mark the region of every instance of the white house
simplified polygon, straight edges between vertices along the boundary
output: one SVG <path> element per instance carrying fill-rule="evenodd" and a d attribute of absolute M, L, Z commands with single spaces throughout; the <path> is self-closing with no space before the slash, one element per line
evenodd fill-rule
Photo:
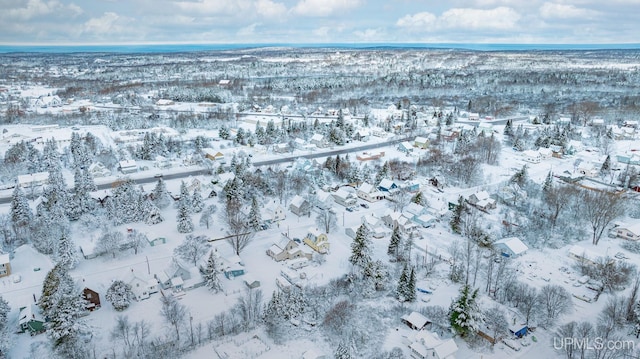
<path fill-rule="evenodd" d="M 132 173 L 137 172 L 137 165 L 135 160 L 124 160 L 119 162 L 119 170 L 124 174 Z"/>
<path fill-rule="evenodd" d="M 449 339 L 443 340 L 435 333 L 424 330 L 421 330 L 415 334 L 412 342 L 409 347 L 411 351 L 411 357 L 417 359 L 454 359 L 458 348 L 453 339 Z"/>
<path fill-rule="evenodd" d="M 149 298 L 151 294 L 159 292 L 159 285 L 158 280 L 154 278 L 144 279 L 133 274 L 127 282 L 130 286 L 136 300 L 138 301 Z"/>
<path fill-rule="evenodd" d="M 374 202 L 379 201 L 385 198 L 385 194 L 376 188 L 372 185 L 364 181 L 357 190 L 357 196 L 365 200 L 370 202 Z"/>
<path fill-rule="evenodd" d="M 425 316 L 420 313 L 414 311 L 409 314 L 406 314 L 401 317 L 402 321 L 409 326 L 412 330 L 421 330 L 430 322 Z"/>
<path fill-rule="evenodd" d="M 297 195 L 295 196 L 294 196 L 289 205 L 289 208 L 291 212 L 298 216 L 307 215 L 310 213 L 310 204 L 304 197 Z"/>
<path fill-rule="evenodd" d="M 311 137 L 310 142 L 312 144 L 319 148 L 327 147 L 326 146 L 326 142 L 323 135 L 318 133 L 316 133 Z"/>
<path fill-rule="evenodd" d="M 524 160 L 524 161 L 532 163 L 540 163 L 541 160 L 541 156 L 540 152 L 531 150 L 527 150 L 522 152 L 522 156 Z"/>
<path fill-rule="evenodd" d="M 467 201 L 471 204 L 483 210 L 487 210 L 492 209 L 496 207 L 496 201 L 490 197 L 487 191 L 481 191 L 469 196 Z"/>
<path fill-rule="evenodd" d="M 95 162 L 97 163 L 93 163 L 89 166 L 88 170 L 91 176 L 95 178 L 98 177 L 104 177 L 109 176 L 111 175 L 111 171 L 104 166 L 101 162 Z"/>
<path fill-rule="evenodd" d="M 274 202 L 269 203 L 265 206 L 263 215 L 263 219 L 272 223 L 278 222 L 286 219 L 286 214 L 284 208 L 280 205 L 274 201 Z"/>
<path fill-rule="evenodd" d="M 49 172 L 37 172 L 37 173 L 22 175 L 17 175 L 17 185 L 18 185 L 24 188 L 43 185 L 45 184 L 49 176 Z"/>
<path fill-rule="evenodd" d="M 337 203 L 345 207 L 354 206 L 357 202 L 357 200 L 355 196 L 351 193 L 342 188 L 341 188 L 332 194 L 335 201 Z"/>
<path fill-rule="evenodd" d="M 315 205 L 319 208 L 325 210 L 323 209 L 328 209 L 332 208 L 335 201 L 333 196 L 328 192 L 322 190 L 318 190 L 316 194 L 316 201 Z"/>
<path fill-rule="evenodd" d="M 413 152 L 414 149 L 412 144 L 408 141 L 404 141 L 399 144 L 398 145 L 397 149 L 402 152 L 404 153 L 408 153 Z"/>
<path fill-rule="evenodd" d="M 523 254 L 528 250 L 528 246 L 524 243 L 517 237 L 510 237 L 501 239 L 493 243 L 493 245 L 503 256 L 508 257 L 515 257 L 519 256 Z"/>
<path fill-rule="evenodd" d="M 636 221 L 636 222 L 630 225 L 624 225 L 616 227 L 614 230 L 617 237 L 629 240 L 635 241 L 640 240 L 640 221 Z"/>
<path fill-rule="evenodd" d="M 9 254 L 4 254 L 0 253 L 0 277 L 2 277 L 7 276 L 11 274 L 11 270 L 10 259 Z"/>

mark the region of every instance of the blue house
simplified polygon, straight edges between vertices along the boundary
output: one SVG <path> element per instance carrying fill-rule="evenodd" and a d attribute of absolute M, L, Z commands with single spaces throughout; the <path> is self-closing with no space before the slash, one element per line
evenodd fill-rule
<path fill-rule="evenodd" d="M 397 191 L 398 189 L 398 185 L 393 181 L 389 179 L 382 179 L 378 186 L 378 190 L 385 192 L 391 193 Z"/>
<path fill-rule="evenodd" d="M 509 326 L 509 330 L 515 337 L 520 338 L 524 337 L 527 334 L 528 330 L 528 325 L 524 324 L 517 323 L 515 317 L 512 322 L 513 324 Z"/>

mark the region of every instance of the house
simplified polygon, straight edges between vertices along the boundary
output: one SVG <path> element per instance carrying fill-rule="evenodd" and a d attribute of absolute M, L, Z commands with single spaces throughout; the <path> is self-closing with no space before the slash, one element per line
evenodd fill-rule
<path fill-rule="evenodd" d="M 295 196 L 294 196 L 290 203 L 289 207 L 290 211 L 298 216 L 306 215 L 310 214 L 310 205 L 308 200 L 298 195 L 297 195 Z"/>
<path fill-rule="evenodd" d="M 335 201 L 337 203 L 345 207 L 354 206 L 357 202 L 357 200 L 355 196 L 351 193 L 342 188 L 341 188 L 332 194 Z"/>
<path fill-rule="evenodd" d="M 402 188 L 408 191 L 408 192 L 415 193 L 419 191 L 420 189 L 420 183 L 417 181 L 406 181 L 402 187 Z"/>
<path fill-rule="evenodd" d="M 412 202 L 407 205 L 406 206 L 403 211 L 405 215 L 406 216 L 410 218 L 423 215 L 428 214 L 428 209 L 425 207 L 419 204 Z"/>
<path fill-rule="evenodd" d="M 385 154 L 385 152 L 374 152 L 376 153 L 370 152 L 364 152 L 361 154 L 356 155 L 356 159 L 360 161 L 364 161 L 375 160 L 382 158 Z"/>
<path fill-rule="evenodd" d="M 154 278 L 144 279 L 134 274 L 133 273 L 127 282 L 130 286 L 135 300 L 139 301 L 150 298 L 150 294 L 157 293 L 159 290 L 159 284 L 158 280 Z"/>
<path fill-rule="evenodd" d="M 435 217 L 429 214 L 423 214 L 425 215 L 416 216 L 412 217 L 411 220 L 418 225 L 424 227 L 422 228 L 426 228 L 433 227 L 436 223 L 437 221 Z"/>
<path fill-rule="evenodd" d="M 540 154 L 540 158 L 543 159 L 547 159 L 553 157 L 553 150 L 550 148 L 548 148 L 542 147 L 538 149 L 538 153 Z"/>
<path fill-rule="evenodd" d="M 124 160 L 119 162 L 119 170 L 124 174 L 134 173 L 137 172 L 137 165 L 135 160 Z"/>
<path fill-rule="evenodd" d="M 455 354 L 459 350 L 454 340 L 450 338 L 445 340 L 443 340 L 435 333 L 424 330 L 421 330 L 415 334 L 413 341 L 410 345 L 411 357 L 417 359 L 453 359 Z"/>
<path fill-rule="evenodd" d="M 357 231 L 359 227 L 346 227 L 345 230 L 345 234 L 349 237 L 353 239 L 355 239 Z"/>
<path fill-rule="evenodd" d="M 364 142 L 367 142 L 370 138 L 370 133 L 368 129 L 361 129 L 363 128 L 359 129 L 353 134 L 353 138 L 356 140 Z"/>
<path fill-rule="evenodd" d="M 278 143 L 280 144 L 275 144 L 273 145 L 273 149 L 274 153 L 285 153 L 289 152 L 289 147 L 287 143 Z"/>
<path fill-rule="evenodd" d="M 239 276 L 243 276 L 246 272 L 244 266 L 241 259 L 238 255 L 234 255 L 223 257 L 219 257 L 217 250 L 213 253 L 220 259 L 218 263 L 221 263 L 221 268 L 222 272 L 227 279 L 233 279 Z"/>
<path fill-rule="evenodd" d="M 45 325 L 45 320 L 40 313 L 39 308 L 34 304 L 30 304 L 20 308 L 18 318 L 19 333 L 29 332 L 32 336 L 38 334 L 42 333 L 46 330 Z"/>
<path fill-rule="evenodd" d="M 274 202 L 269 203 L 265 206 L 263 216 L 264 220 L 270 223 L 275 223 L 286 219 L 286 214 L 284 208 L 280 205 L 274 201 Z"/>
<path fill-rule="evenodd" d="M 541 157 L 540 153 L 537 151 L 530 150 L 526 150 L 522 152 L 522 156 L 524 160 L 524 161 L 532 163 L 540 163 Z"/>
<path fill-rule="evenodd" d="M 183 282 L 191 278 L 191 271 L 188 269 L 191 267 L 186 264 L 174 257 L 173 257 L 168 267 L 164 270 L 154 276 L 158 281 L 163 289 L 167 289 L 171 288 L 178 289 L 183 289 L 181 288 L 175 288 L 176 281 L 173 279 L 180 278 L 177 282 L 181 285 L 185 283 Z"/>
<path fill-rule="evenodd" d="M 593 265 L 597 265 L 602 258 L 602 256 L 588 249 L 581 247 L 577 245 L 573 245 L 569 250 L 569 257 L 583 264 Z"/>
<path fill-rule="evenodd" d="M 93 290 L 89 288 L 85 287 L 83 290 L 82 294 L 82 298 L 86 301 L 85 308 L 90 311 L 93 311 L 100 308 L 101 307 L 101 303 L 99 294 Z"/>
<path fill-rule="evenodd" d="M 315 205 L 320 209 L 324 210 L 332 208 L 335 201 L 333 196 L 328 192 L 322 190 L 318 190 L 316 194 L 316 201 Z"/>
<path fill-rule="evenodd" d="M 97 162 L 91 164 L 88 169 L 89 174 L 90 174 L 93 178 L 111 176 L 111 171 L 106 168 L 101 162 Z"/>
<path fill-rule="evenodd" d="M 278 242 L 274 242 L 272 246 L 267 249 L 266 254 L 271 257 L 276 261 L 280 261 L 304 257 L 311 260 L 312 254 L 313 253 L 302 250 L 304 248 L 300 248 L 297 242 L 285 236 L 283 236 Z"/>
<path fill-rule="evenodd" d="M 300 149 L 304 149 L 307 144 L 306 141 L 300 138 L 295 138 L 293 142 L 295 147 L 295 148 Z"/>
<path fill-rule="evenodd" d="M 510 237 L 501 239 L 493 243 L 494 248 L 498 250 L 504 257 L 510 257 L 510 258 L 519 256 L 523 254 L 528 250 L 528 246 L 524 243 L 517 237 Z"/>
<path fill-rule="evenodd" d="M 357 195 L 358 197 L 370 202 L 374 202 L 379 201 L 385 198 L 385 194 L 376 188 L 372 185 L 364 181 L 357 189 Z"/>
<path fill-rule="evenodd" d="M 489 196 L 488 192 L 485 191 L 481 191 L 471 195 L 467 200 L 470 204 L 478 208 L 486 211 L 487 210 L 496 208 L 496 201 Z"/>
<path fill-rule="evenodd" d="M 215 161 L 223 161 L 225 157 L 222 153 L 212 148 L 203 148 L 202 151 L 204 157 L 210 160 Z"/>
<path fill-rule="evenodd" d="M 385 215 L 381 217 L 382 222 L 389 228 L 392 229 L 398 228 L 401 232 L 405 233 L 409 233 L 416 227 L 414 223 L 410 219 L 399 212 L 396 212 L 389 210 Z"/>
<path fill-rule="evenodd" d="M 173 101 L 169 99 L 160 99 L 156 101 L 156 105 L 159 106 L 167 106 L 174 105 L 174 101 Z"/>
<path fill-rule="evenodd" d="M 34 104 L 37 107 L 41 108 L 58 107 L 62 106 L 62 102 L 58 95 L 54 95 L 52 96 L 42 96 L 37 99 Z"/>
<path fill-rule="evenodd" d="M 361 223 L 365 225 L 374 238 L 382 238 L 390 233 L 386 228 L 384 223 L 381 218 L 377 217 L 372 213 L 368 215 L 363 215 L 361 218 Z M 357 227 L 355 229 L 357 232 Z M 354 234 L 355 237 L 355 231 Z"/>
<path fill-rule="evenodd" d="M 164 237 L 158 237 L 154 239 L 147 238 L 148 243 L 150 247 L 154 247 L 162 244 L 166 244 L 166 238 Z"/>
<path fill-rule="evenodd" d="M 628 240 L 636 241 L 640 240 L 640 221 L 636 221 L 636 222 L 630 225 L 622 225 L 615 228 L 614 230 L 617 237 L 622 238 Z M 1 277 L 1 272 L 0 275 Z"/>
<path fill-rule="evenodd" d="M 310 144 L 314 145 L 319 148 L 321 148 L 326 147 L 327 143 L 322 134 L 316 133 L 311 137 L 310 141 Z"/>
<path fill-rule="evenodd" d="M 625 164 L 636 165 L 640 165 L 640 155 L 639 155 L 635 153 L 628 154 L 630 153 L 622 153 L 620 154 L 616 154 L 616 158 L 617 162 Z"/>
<path fill-rule="evenodd" d="M 407 154 L 413 152 L 413 145 L 408 141 L 404 141 L 399 144 L 398 145 L 397 149 L 402 152 Z"/>
<path fill-rule="evenodd" d="M 327 235 L 323 233 L 317 228 L 311 227 L 306 236 L 302 241 L 314 250 L 319 253 L 324 254 L 328 253 L 330 246 Z"/>
<path fill-rule="evenodd" d="M 401 317 L 402 322 L 414 330 L 422 330 L 426 325 L 430 323 L 430 322 L 425 316 L 420 313 L 414 311 L 409 314 L 406 314 Z"/>
<path fill-rule="evenodd" d="M 587 177 L 594 177 L 598 176 L 599 172 L 600 165 L 592 162 L 586 161 L 581 161 L 577 169 L 577 172 L 581 175 Z"/>
<path fill-rule="evenodd" d="M 154 163 L 154 167 L 164 169 L 173 167 L 172 166 L 171 161 L 167 158 L 163 156 L 158 155 L 155 159 Z"/>
<path fill-rule="evenodd" d="M 528 332 L 528 326 L 524 323 L 518 322 L 515 316 L 509 326 L 509 330 L 515 337 L 520 338 L 525 337 Z"/>
<path fill-rule="evenodd" d="M 379 190 L 383 192 L 388 192 L 386 193 L 392 194 L 398 191 L 399 190 L 399 186 L 393 181 L 389 179 L 382 179 L 379 184 L 377 188 Z"/>
<path fill-rule="evenodd" d="M 10 258 L 9 254 L 0 254 L 0 277 L 3 277 L 11 275 L 11 269 Z"/>
<path fill-rule="evenodd" d="M 424 137 L 419 136 L 414 139 L 413 146 L 418 148 L 421 149 L 425 149 L 428 147 L 428 143 L 429 143 L 428 139 Z"/>
<path fill-rule="evenodd" d="M 562 146 L 556 145 L 552 145 L 548 148 L 552 151 L 552 157 L 557 158 L 562 158 L 564 153 L 564 150 Z"/>
<path fill-rule="evenodd" d="M 49 176 L 49 172 L 48 171 L 44 172 L 39 172 L 30 174 L 22 175 L 17 175 L 17 185 L 18 185 L 24 188 L 40 186 L 46 183 Z"/>

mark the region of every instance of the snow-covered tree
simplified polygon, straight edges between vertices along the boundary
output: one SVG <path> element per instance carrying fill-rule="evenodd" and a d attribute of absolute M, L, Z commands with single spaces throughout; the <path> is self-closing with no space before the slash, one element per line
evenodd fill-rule
<path fill-rule="evenodd" d="M 408 269 L 406 264 L 405 264 L 401 273 L 401 275 L 398 281 L 397 287 L 396 290 L 396 297 L 399 301 L 403 302 L 406 300 L 406 296 L 408 277 Z"/>
<path fill-rule="evenodd" d="M 207 207 L 201 212 L 200 221 L 199 219 L 200 226 L 206 226 L 207 230 L 213 223 L 213 215 L 217 209 L 215 205 L 211 205 Z"/>
<path fill-rule="evenodd" d="M 194 226 L 191 218 L 189 209 L 182 203 L 178 209 L 177 218 L 177 229 L 179 233 L 188 233 L 193 232 Z"/>
<path fill-rule="evenodd" d="M 78 256 L 77 250 L 72 238 L 65 233 L 64 232 L 62 236 L 59 240 L 57 248 L 57 258 L 58 262 L 65 266 L 69 268 L 74 268 L 79 261 Z"/>
<path fill-rule="evenodd" d="M 116 311 L 122 311 L 128 308 L 134 295 L 130 285 L 121 280 L 114 280 L 111 285 L 107 291 L 105 296 L 106 300 L 110 302 Z"/>
<path fill-rule="evenodd" d="M 222 286 L 220 281 L 217 275 L 220 269 L 219 268 L 218 258 L 215 255 L 213 251 L 211 251 L 208 258 L 206 266 L 200 269 L 202 273 L 205 284 L 210 290 L 216 293 L 220 292 L 222 290 Z"/>
<path fill-rule="evenodd" d="M 206 236 L 199 236 L 187 235 L 182 243 L 175 248 L 174 253 L 181 258 L 186 261 L 191 263 L 195 266 L 200 258 L 210 249 L 211 245 L 207 240 Z"/>
<path fill-rule="evenodd" d="M 128 179 L 120 183 L 113 190 L 113 194 L 107 201 L 106 205 L 109 216 L 113 220 L 116 225 L 127 223 L 136 222 L 142 219 L 143 212 L 141 208 L 142 204 L 141 200 L 143 197 L 132 180 Z"/>
<path fill-rule="evenodd" d="M 478 290 L 477 289 L 472 291 L 468 285 L 464 285 L 461 289 L 460 294 L 456 300 L 452 302 L 449 311 L 450 324 L 455 331 L 462 337 L 467 337 L 468 335 L 476 333 L 480 328 L 483 321 L 483 315 L 476 302 Z"/>
<path fill-rule="evenodd" d="M 334 354 L 334 358 L 337 359 L 350 359 L 352 358 L 349 347 L 343 342 L 340 342 L 338 345 Z"/>
<path fill-rule="evenodd" d="M 510 182 L 519 185 L 520 187 L 524 187 L 524 186 L 528 180 L 528 176 L 527 165 L 525 165 L 511 177 Z"/>
<path fill-rule="evenodd" d="M 188 312 L 186 307 L 180 303 L 178 301 L 174 296 L 170 295 L 166 295 L 161 297 L 162 306 L 160 312 L 162 316 L 167 322 L 168 324 L 172 326 L 175 331 L 177 341 L 180 342 L 180 327 L 184 324 Z"/>
<path fill-rule="evenodd" d="M 607 156 L 600 168 L 600 174 L 603 176 L 610 174 L 611 170 L 611 160 L 610 155 L 607 155 Z"/>
<path fill-rule="evenodd" d="M 337 220 L 336 213 L 331 209 L 325 209 L 320 211 L 316 217 L 316 224 L 325 231 L 325 233 L 329 234 L 331 230 L 336 228 L 337 224 Z"/>
<path fill-rule="evenodd" d="M 126 246 L 134 250 L 134 254 L 138 254 L 139 251 L 146 246 L 148 242 L 148 238 L 146 234 L 134 229 L 127 234 L 126 241 Z"/>
<path fill-rule="evenodd" d="M 363 223 L 358 229 L 355 237 L 351 245 L 352 254 L 349 259 L 350 263 L 362 274 L 364 274 L 364 271 L 368 268 L 372 261 L 371 256 L 372 247 L 369 230 Z"/>
<path fill-rule="evenodd" d="M 546 177 L 542 187 L 543 192 L 545 195 L 551 191 L 553 187 L 553 175 L 551 171 L 549 171 Z"/>
<path fill-rule="evenodd" d="M 6 300 L 0 295 L 0 358 L 8 358 L 8 352 L 12 345 L 11 331 L 9 329 L 8 316 L 10 312 L 10 307 Z"/>
<path fill-rule="evenodd" d="M 124 241 L 124 236 L 121 232 L 117 231 L 105 231 L 99 239 L 95 249 L 96 253 L 105 254 L 111 254 L 114 259 Z"/>
<path fill-rule="evenodd" d="M 250 211 L 248 217 L 248 225 L 251 230 L 255 232 L 259 231 L 261 228 L 262 219 L 259 206 L 257 201 L 254 196 L 252 199 Z"/>
<path fill-rule="evenodd" d="M 146 224 L 151 225 L 157 224 L 163 222 L 164 220 L 160 210 L 154 202 L 149 200 L 142 200 L 142 209 L 144 221 Z"/>
<path fill-rule="evenodd" d="M 193 194 L 191 198 L 191 209 L 192 207 L 194 213 L 199 213 L 203 210 L 205 206 L 204 199 L 201 192 L 200 188 L 195 188 L 193 192 Z"/>
<path fill-rule="evenodd" d="M 172 201 L 170 194 L 167 189 L 163 179 L 159 178 L 153 191 L 152 195 L 153 201 L 158 208 L 162 209 L 167 207 Z"/>
<path fill-rule="evenodd" d="M 22 190 L 20 186 L 16 186 L 12 194 L 11 205 L 10 209 L 11 221 L 14 231 L 19 238 L 26 238 L 30 223 L 33 217 L 33 214 L 30 208 L 25 194 Z"/>
<path fill-rule="evenodd" d="M 451 217 L 450 223 L 451 229 L 456 233 L 461 233 L 462 229 L 462 214 L 464 213 L 466 205 L 464 200 L 462 196 L 459 196 L 457 204 L 453 212 L 452 219 Z"/>
<path fill-rule="evenodd" d="M 538 300 L 540 304 L 544 319 L 547 325 L 552 324 L 558 316 L 568 312 L 571 307 L 572 302 L 570 293 L 563 287 L 559 285 L 554 285 L 548 284 L 541 288 L 538 295 Z"/>
<path fill-rule="evenodd" d="M 504 311 L 499 305 L 495 304 L 490 308 L 483 312 L 484 322 L 489 331 L 490 336 L 495 340 L 491 342 L 493 347 L 500 336 L 507 331 L 509 322 L 508 324 Z"/>
<path fill-rule="evenodd" d="M 176 208 L 183 208 L 183 207 L 188 209 L 189 213 L 193 213 L 191 206 L 192 204 L 192 197 L 189 192 L 188 188 L 185 182 L 181 180 L 180 193 L 180 197 L 176 204 Z"/>
<path fill-rule="evenodd" d="M 387 252 L 387 254 L 391 256 L 395 259 L 399 258 L 400 254 L 399 250 L 402 243 L 402 237 L 399 229 L 396 225 L 393 230 L 388 247 Z"/>

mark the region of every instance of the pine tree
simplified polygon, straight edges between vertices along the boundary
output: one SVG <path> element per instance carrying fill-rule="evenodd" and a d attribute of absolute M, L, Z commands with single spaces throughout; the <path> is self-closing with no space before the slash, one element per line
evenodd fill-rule
<path fill-rule="evenodd" d="M 180 193 L 180 197 L 176 205 L 177 208 L 186 208 L 189 213 L 192 213 L 192 203 L 190 194 L 187 186 L 185 182 L 181 180 Z"/>
<path fill-rule="evenodd" d="M 131 286 L 121 280 L 115 280 L 111 285 L 107 291 L 105 296 L 106 300 L 110 302 L 116 311 L 122 311 L 128 308 L 134 295 Z"/>
<path fill-rule="evenodd" d="M 412 265 L 411 269 L 407 282 L 407 287 L 405 295 L 406 300 L 410 302 L 412 302 L 416 300 L 416 281 L 415 270 L 413 266 Z"/>
<path fill-rule="evenodd" d="M 188 208 L 182 204 L 178 210 L 177 219 L 177 229 L 179 233 L 191 233 L 194 229 L 194 227 Z"/>
<path fill-rule="evenodd" d="M 158 208 L 163 209 L 167 207 L 171 202 L 171 197 L 162 178 L 159 178 L 157 183 L 154 189 L 152 194 L 154 203 Z"/>
<path fill-rule="evenodd" d="M 78 261 L 78 256 L 76 247 L 70 237 L 64 233 L 60 239 L 57 248 L 57 254 L 58 262 L 65 266 L 69 268 L 74 268 Z"/>
<path fill-rule="evenodd" d="M 419 191 L 412 197 L 411 202 L 424 206 L 426 201 L 422 192 L 423 191 Z"/>
<path fill-rule="evenodd" d="M 261 225 L 262 219 L 261 220 L 260 208 L 257 201 L 255 197 L 253 197 L 248 219 L 250 229 L 254 231 L 258 231 L 261 229 Z"/>
<path fill-rule="evenodd" d="M 389 166 L 390 168 L 388 161 L 385 161 L 385 162 L 378 173 L 377 174 L 375 180 L 375 184 L 377 185 L 384 179 L 388 177 L 389 171 Z"/>
<path fill-rule="evenodd" d="M 600 173 L 603 177 L 604 176 L 608 175 L 611 171 L 611 160 L 610 155 L 607 155 L 607 156 L 600 169 Z"/>
<path fill-rule="evenodd" d="M 201 193 L 200 188 L 195 188 L 193 194 L 191 201 L 191 206 L 193 210 L 194 213 L 200 213 L 203 209 L 205 205 L 204 200 Z"/>
<path fill-rule="evenodd" d="M 465 210 L 465 204 L 464 200 L 462 196 L 459 196 L 458 202 L 453 212 L 453 215 L 450 221 L 450 225 L 453 232 L 457 233 L 461 233 L 462 215 Z"/>
<path fill-rule="evenodd" d="M 637 302 L 634 308 L 634 314 L 635 319 L 633 327 L 633 334 L 635 334 L 636 338 L 640 338 L 640 302 Z"/>
<path fill-rule="evenodd" d="M 506 121 L 505 127 L 503 133 L 504 136 L 509 137 L 513 136 L 513 127 L 512 120 L 510 119 Z"/>
<path fill-rule="evenodd" d="M 164 219 L 159 208 L 152 201 L 148 200 L 144 200 L 142 203 L 142 207 L 143 217 L 146 224 L 151 225 L 157 224 L 163 222 Z"/>
<path fill-rule="evenodd" d="M 10 210 L 11 220 L 14 230 L 17 234 L 25 231 L 28 227 L 33 217 L 33 214 L 29 206 L 28 201 L 25 194 L 22 190 L 20 186 L 16 186 L 12 194 L 11 206 Z"/>
<path fill-rule="evenodd" d="M 216 293 L 220 292 L 222 290 L 222 286 L 220 281 L 217 275 L 219 270 L 218 260 L 213 251 L 211 251 L 205 268 L 201 268 L 201 270 L 205 284 L 210 290 Z"/>
<path fill-rule="evenodd" d="M 396 290 L 396 299 L 397 299 L 401 302 L 407 301 L 408 277 L 408 271 L 406 263 L 404 266 L 400 277 L 398 283 Z"/>
<path fill-rule="evenodd" d="M 478 290 L 477 289 L 472 292 L 468 285 L 464 285 L 461 289 L 460 295 L 451 305 L 449 309 L 449 317 L 451 326 L 460 336 L 465 337 L 478 331 L 483 321 L 483 316 L 476 302 Z"/>
<path fill-rule="evenodd" d="M 397 259 L 399 255 L 399 248 L 402 242 L 402 237 L 400 233 L 399 228 L 396 226 L 393 231 L 391 237 L 388 248 L 387 253 L 389 255 L 393 256 L 393 258 Z"/>
<path fill-rule="evenodd" d="M 543 193 L 548 193 L 552 190 L 553 186 L 553 175 L 551 171 L 549 171 L 546 177 L 542 187 Z"/>
<path fill-rule="evenodd" d="M 528 176 L 527 165 L 523 165 L 523 167 L 511 177 L 510 182 L 513 183 L 518 184 L 518 186 L 522 187 L 525 185 L 528 180 Z"/>
<path fill-rule="evenodd" d="M 358 229 L 355 237 L 351 245 L 352 253 L 349 259 L 350 263 L 359 270 L 362 275 L 364 272 L 369 266 L 372 260 L 371 257 L 371 240 L 369 237 L 369 232 L 366 226 L 363 223 Z"/>
<path fill-rule="evenodd" d="M 9 329 L 8 316 L 11 309 L 7 301 L 0 295 L 0 358 L 9 358 L 7 353 L 12 346 L 12 342 Z"/>

